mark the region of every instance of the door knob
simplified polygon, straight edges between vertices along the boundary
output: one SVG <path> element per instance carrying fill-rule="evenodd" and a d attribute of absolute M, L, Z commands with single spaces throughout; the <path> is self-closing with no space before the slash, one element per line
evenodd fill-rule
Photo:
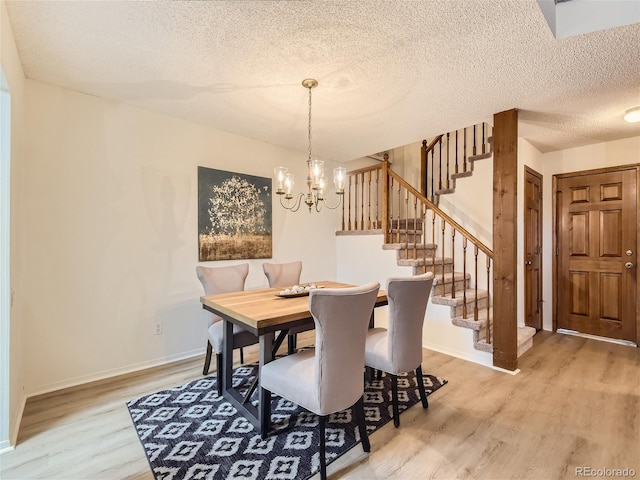
<path fill-rule="evenodd" d="M 525 265 L 532 265 L 532 262 L 531 261 L 527 261 L 526 260 Z"/>
<path fill-rule="evenodd" d="M 632 250 L 627 250 L 626 253 L 627 256 L 631 256 L 633 254 Z"/>
<path fill-rule="evenodd" d="M 633 265 L 631 262 L 626 262 L 625 264 L 625 268 L 630 269 L 634 266 Z"/>

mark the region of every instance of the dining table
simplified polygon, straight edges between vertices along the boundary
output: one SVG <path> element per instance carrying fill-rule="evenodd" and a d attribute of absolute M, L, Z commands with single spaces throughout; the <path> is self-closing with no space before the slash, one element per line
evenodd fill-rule
<path fill-rule="evenodd" d="M 222 396 L 253 424 L 260 434 L 269 430 L 270 419 L 265 404 L 265 394 L 262 389 L 258 389 L 258 400 L 256 405 L 251 400 L 252 395 L 259 384 L 260 371 L 263 365 L 273 360 L 276 352 L 291 328 L 301 326 L 313 328 L 314 324 L 309 308 L 309 291 L 297 294 L 288 293 L 282 288 L 266 288 L 202 296 L 201 301 L 203 308 L 221 317 L 223 322 L 222 383 Z M 233 325 L 237 325 L 250 332 L 258 337 L 259 353 L 258 371 L 249 387 L 236 388 L 233 384 Z M 309 285 L 316 288 L 346 288 L 354 285 L 330 281 L 321 281 L 303 285 Z M 386 291 L 379 290 L 374 307 L 388 305 Z M 373 326 L 373 311 L 370 324 Z"/>

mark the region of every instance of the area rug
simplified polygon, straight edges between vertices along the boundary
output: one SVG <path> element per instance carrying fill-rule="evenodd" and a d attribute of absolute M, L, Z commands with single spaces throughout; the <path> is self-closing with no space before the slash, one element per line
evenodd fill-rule
<path fill-rule="evenodd" d="M 126 403 L 155 478 L 159 480 L 184 479 L 305 480 L 319 471 L 319 437 L 317 416 L 278 396 L 272 398 L 272 429 L 265 441 L 257 434 L 252 424 L 229 403 L 216 393 L 216 380 L 213 375 L 174 388 L 138 398 Z M 328 464 L 361 442 L 357 426 L 350 409 L 330 416 L 326 431 L 326 451 Z M 392 419 L 390 376 L 383 375 L 382 379 L 365 383 L 364 406 L 368 433 L 372 433 Z M 419 402 L 419 394 L 414 372 L 398 377 L 399 407 L 400 412 Z M 246 365 L 234 369 L 233 384 L 240 389 L 249 385 L 257 370 L 257 365 Z M 433 375 L 423 375 L 427 396 L 448 382 Z M 257 405 L 257 393 L 253 393 L 252 402 Z M 369 439 L 375 448 L 375 436 Z"/>

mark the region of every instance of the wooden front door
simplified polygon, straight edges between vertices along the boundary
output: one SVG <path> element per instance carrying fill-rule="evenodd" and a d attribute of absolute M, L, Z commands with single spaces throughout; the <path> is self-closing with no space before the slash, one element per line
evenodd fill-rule
<path fill-rule="evenodd" d="M 637 167 L 627 167 L 616 170 L 586 172 L 557 176 L 557 272 L 557 327 L 583 333 L 636 342 L 637 208 Z"/>
<path fill-rule="evenodd" d="M 542 241 L 542 175 L 525 166 L 524 233 L 524 259 L 525 263 L 524 276 L 525 316 L 525 324 L 538 330 L 542 329 L 542 265 L 541 261 Z"/>

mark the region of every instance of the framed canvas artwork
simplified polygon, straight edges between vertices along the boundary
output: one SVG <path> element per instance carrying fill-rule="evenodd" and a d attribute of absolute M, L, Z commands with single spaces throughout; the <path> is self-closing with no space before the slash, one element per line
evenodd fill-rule
<path fill-rule="evenodd" d="M 272 179 L 268 178 L 202 167 L 198 167 L 198 231 L 199 261 L 272 258 Z"/>

